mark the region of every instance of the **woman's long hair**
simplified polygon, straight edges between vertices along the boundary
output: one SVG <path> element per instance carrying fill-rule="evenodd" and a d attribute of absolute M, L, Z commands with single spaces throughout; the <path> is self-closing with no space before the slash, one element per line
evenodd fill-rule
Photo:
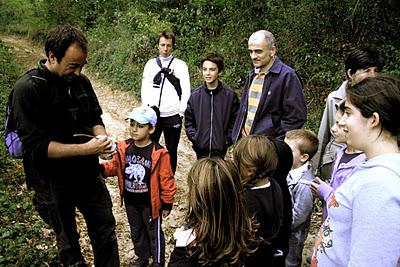
<path fill-rule="evenodd" d="M 257 245 L 255 238 L 255 224 L 246 212 L 244 201 L 243 190 L 237 170 L 233 163 L 219 158 L 206 158 L 198 161 L 193 165 L 188 175 L 189 198 L 189 208 L 186 219 L 190 228 L 194 229 L 196 239 L 186 248 L 190 256 L 194 256 L 201 265 L 224 264 L 231 266 L 241 266 L 245 256 L 254 252 Z"/>

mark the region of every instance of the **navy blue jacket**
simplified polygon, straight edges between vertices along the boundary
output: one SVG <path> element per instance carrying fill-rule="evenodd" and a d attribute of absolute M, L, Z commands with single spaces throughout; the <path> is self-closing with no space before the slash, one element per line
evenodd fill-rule
<path fill-rule="evenodd" d="M 239 105 L 239 100 L 235 92 L 224 84 L 220 82 L 215 90 L 209 90 L 204 84 L 195 89 L 190 96 L 185 113 L 185 130 L 187 135 L 193 146 L 198 158 L 216 156 L 224 157 L 228 148 L 232 143 L 231 133 L 236 118 Z"/>
<path fill-rule="evenodd" d="M 295 70 L 285 64 L 277 57 L 266 76 L 263 86 L 261 98 L 257 109 L 252 127 L 249 134 L 260 134 L 270 136 L 282 140 L 286 132 L 293 129 L 298 129 L 302 127 L 306 119 L 307 114 L 305 97 L 303 91 L 301 82 Z M 243 91 L 239 111 L 232 133 L 232 138 L 234 143 L 239 139 L 247 114 L 249 88 L 255 75 L 254 68 L 248 75 Z"/>

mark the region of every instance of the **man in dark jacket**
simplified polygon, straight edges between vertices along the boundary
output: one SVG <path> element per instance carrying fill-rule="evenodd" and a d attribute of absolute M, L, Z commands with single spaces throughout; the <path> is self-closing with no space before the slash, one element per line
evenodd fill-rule
<path fill-rule="evenodd" d="M 185 130 L 188 137 L 192 143 L 198 159 L 200 158 L 217 156 L 223 158 L 232 142 L 231 136 L 233 124 L 234 124 L 239 106 L 239 99 L 234 91 L 219 81 L 219 77 L 222 73 L 224 66 L 223 57 L 213 53 L 205 55 L 201 61 L 202 72 L 204 80 L 204 84 L 195 89 L 190 96 L 185 113 Z"/>
<path fill-rule="evenodd" d="M 257 134 L 264 134 L 278 139 L 283 140 L 286 132 L 293 129 L 297 129 L 302 127 L 306 119 L 306 104 L 300 80 L 295 70 L 282 62 L 276 55 L 277 50 L 273 34 L 264 30 L 260 30 L 251 35 L 248 42 L 248 48 L 254 67 L 247 79 L 243 91 L 239 112 L 232 132 L 232 136 L 234 143 L 242 136 Z"/>
<path fill-rule="evenodd" d="M 84 216 L 91 241 L 95 266 L 119 266 L 118 248 L 115 233 L 115 220 L 111 210 L 112 204 L 111 199 L 100 173 L 98 155 L 112 152 L 112 142 L 108 137 L 101 117 L 102 111 L 90 81 L 81 72 L 87 57 L 87 41 L 82 31 L 69 25 L 63 25 L 50 30 L 46 39 L 45 48 L 47 58 L 40 61 L 38 67 L 27 72 L 16 82 L 13 90 L 12 105 L 14 109 L 13 116 L 18 133 L 24 146 L 23 162 L 28 186 L 35 191 L 33 202 L 42 219 L 52 227 L 56 235 L 59 255 L 62 266 L 86 266 L 80 248 L 75 215 L 77 207 Z M 83 134 L 97 137 L 83 139 L 74 137 L 75 134 Z"/>
<path fill-rule="evenodd" d="M 253 64 L 254 68 L 249 74 L 246 80 L 238 113 L 232 132 L 232 139 L 235 144 L 242 136 L 257 134 L 261 134 L 269 136 L 273 141 L 278 153 L 278 166 L 272 178 L 276 180 L 281 188 L 284 203 L 283 208 L 283 224 L 278 237 L 280 245 L 281 254 L 274 255 L 274 266 L 285 266 L 285 258 L 288 252 L 288 243 L 292 221 L 292 207 L 290 194 L 287 186 L 286 179 L 287 175 L 291 168 L 293 157 L 290 147 L 283 142 L 285 134 L 289 130 L 301 128 L 306 120 L 306 104 L 301 82 L 295 70 L 282 62 L 276 55 L 277 50 L 274 37 L 272 33 L 265 30 L 260 30 L 251 35 L 248 42 L 248 48 Z"/>

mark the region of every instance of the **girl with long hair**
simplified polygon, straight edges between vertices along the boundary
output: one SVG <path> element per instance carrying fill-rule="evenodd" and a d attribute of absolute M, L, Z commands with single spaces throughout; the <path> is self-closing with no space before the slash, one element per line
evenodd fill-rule
<path fill-rule="evenodd" d="M 258 242 L 255 238 L 255 223 L 247 213 L 245 206 L 242 187 L 237 170 L 233 163 L 219 158 L 204 158 L 194 163 L 188 175 L 187 182 L 189 188 L 188 197 L 188 210 L 186 218 L 186 225 L 178 229 L 174 235 L 176 242 L 174 250 L 171 255 L 169 266 L 245 266 L 247 256 L 254 252 Z"/>
<path fill-rule="evenodd" d="M 254 255 L 249 260 L 250 266 L 281 266 L 279 259 L 283 257 L 283 252 L 281 249 L 281 234 L 283 223 L 283 197 L 281 189 L 278 183 L 272 176 L 276 171 L 278 164 L 278 157 L 276 148 L 272 140 L 266 136 L 256 135 L 243 137 L 236 145 L 233 152 L 233 156 L 235 164 L 238 168 L 242 182 L 245 188 L 245 194 L 246 208 L 251 217 L 252 215 L 260 226 L 256 234 L 262 241 Z"/>

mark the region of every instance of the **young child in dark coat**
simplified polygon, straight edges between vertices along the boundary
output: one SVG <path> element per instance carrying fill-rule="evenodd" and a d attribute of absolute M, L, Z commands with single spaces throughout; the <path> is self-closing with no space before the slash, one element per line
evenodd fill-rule
<path fill-rule="evenodd" d="M 259 226 L 257 236 L 264 240 L 249 262 L 249 266 L 276 266 L 274 257 L 281 255 L 279 237 L 283 224 L 283 198 L 281 189 L 278 183 L 270 177 L 276 170 L 278 164 L 277 153 L 274 143 L 268 137 L 259 135 L 243 137 L 235 146 L 233 156 L 235 163 L 239 170 L 241 179 L 245 187 L 245 196 L 247 208 L 250 215 L 254 216 Z"/>

